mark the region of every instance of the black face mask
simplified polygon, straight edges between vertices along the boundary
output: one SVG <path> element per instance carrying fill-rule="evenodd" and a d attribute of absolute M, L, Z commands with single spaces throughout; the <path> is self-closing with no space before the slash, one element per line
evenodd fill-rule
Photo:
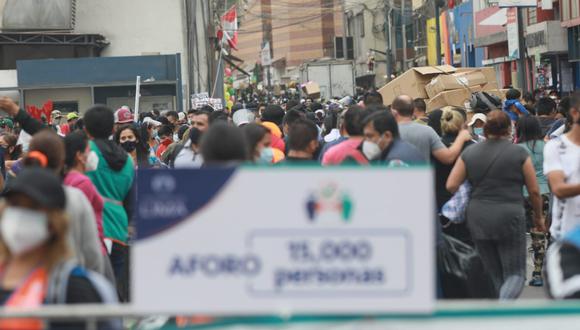
<path fill-rule="evenodd" d="M 137 142 L 135 141 L 126 141 L 120 144 L 123 149 L 127 152 L 129 153 L 133 152 L 136 148 L 137 146 Z"/>

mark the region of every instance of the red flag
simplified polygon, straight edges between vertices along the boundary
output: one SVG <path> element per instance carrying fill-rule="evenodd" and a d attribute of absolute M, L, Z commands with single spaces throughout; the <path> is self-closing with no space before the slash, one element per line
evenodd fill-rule
<path fill-rule="evenodd" d="M 222 17 L 222 29 L 223 29 L 221 38 L 223 43 L 227 42 L 231 48 L 237 50 L 238 37 L 238 33 L 237 31 L 238 27 L 237 20 L 237 14 L 236 7 L 234 4 Z"/>

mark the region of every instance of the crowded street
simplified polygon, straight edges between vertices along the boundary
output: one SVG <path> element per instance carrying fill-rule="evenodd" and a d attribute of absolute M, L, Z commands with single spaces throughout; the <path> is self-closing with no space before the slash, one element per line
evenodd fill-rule
<path fill-rule="evenodd" d="M 580 154 L 580 1 L 380 0 L 210 0 L 0 0 L 0 304 L 0 330 L 75 329 L 218 329 L 222 330 L 399 329 L 576 329 L 580 318 Z"/>

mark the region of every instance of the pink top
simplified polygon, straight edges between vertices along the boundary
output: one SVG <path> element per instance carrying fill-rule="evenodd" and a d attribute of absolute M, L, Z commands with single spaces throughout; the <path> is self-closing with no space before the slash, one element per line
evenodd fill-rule
<path fill-rule="evenodd" d="M 322 165 L 337 165 L 341 164 L 346 160 L 350 158 L 358 163 L 358 164 L 365 165 L 369 163 L 363 153 L 358 149 L 363 140 L 362 138 L 350 138 L 347 140 L 342 142 L 337 145 L 330 148 L 323 156 Z"/>
<path fill-rule="evenodd" d="M 106 249 L 104 244 L 103 221 L 103 215 L 104 203 L 103 199 L 90 179 L 84 174 L 77 171 L 70 171 L 66 176 L 64 180 L 64 185 L 74 187 L 80 190 L 84 193 L 91 205 L 94 211 L 99 237 L 102 247 L 103 254 L 106 254 Z"/>

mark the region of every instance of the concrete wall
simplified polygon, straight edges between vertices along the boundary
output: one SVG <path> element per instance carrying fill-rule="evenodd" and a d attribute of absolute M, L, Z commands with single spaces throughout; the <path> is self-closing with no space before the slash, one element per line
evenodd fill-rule
<path fill-rule="evenodd" d="M 91 93 L 90 88 L 63 88 L 61 89 L 46 89 L 28 90 L 24 92 L 24 100 L 25 106 L 30 105 L 34 105 L 40 108 L 47 100 L 58 101 L 76 101 L 79 105 L 79 111 L 82 113 L 86 111 L 92 104 Z"/>
<path fill-rule="evenodd" d="M 187 81 L 186 25 L 183 0 L 77 0 L 76 24 L 75 33 L 96 33 L 104 35 L 110 43 L 104 50 L 101 56 L 130 56 L 157 53 L 162 55 L 180 53 L 182 78 L 185 85 Z"/>

